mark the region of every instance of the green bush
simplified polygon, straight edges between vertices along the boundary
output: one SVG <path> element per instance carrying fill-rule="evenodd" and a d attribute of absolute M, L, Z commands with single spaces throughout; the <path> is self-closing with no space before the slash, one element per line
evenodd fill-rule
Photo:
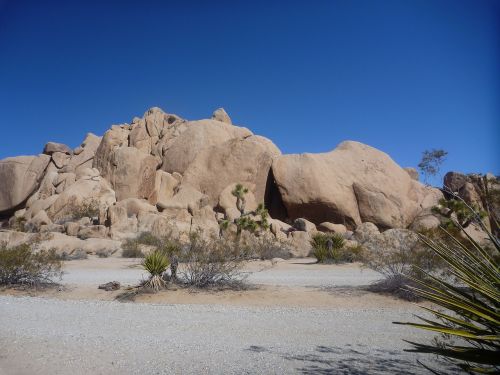
<path fill-rule="evenodd" d="M 311 241 L 311 244 L 313 248 L 312 255 L 317 259 L 318 263 L 338 263 L 344 261 L 343 256 L 344 252 L 342 250 L 344 246 L 345 242 L 344 238 L 339 234 L 331 234 L 323 233 L 317 232 L 319 233 L 314 234 Z"/>
<path fill-rule="evenodd" d="M 12 248 L 8 248 L 4 244 L 0 246 L 0 285 L 23 285 L 36 286 L 44 284 L 53 283 L 53 279 L 62 277 L 62 264 L 61 259 L 53 249 L 48 251 L 33 252 L 29 245 L 25 244 Z"/>

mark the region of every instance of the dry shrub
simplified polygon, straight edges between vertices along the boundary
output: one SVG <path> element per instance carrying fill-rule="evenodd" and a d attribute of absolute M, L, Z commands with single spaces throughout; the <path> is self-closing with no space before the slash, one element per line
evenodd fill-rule
<path fill-rule="evenodd" d="M 53 279 L 62 277 L 62 264 L 60 256 L 57 255 L 54 249 L 46 251 L 33 252 L 30 246 L 26 244 L 11 248 L 7 248 L 4 243 L 0 247 L 0 284 L 5 285 L 21 285 L 36 286 L 54 283 Z"/>
<path fill-rule="evenodd" d="M 284 242 L 277 239 L 271 235 L 262 235 L 258 237 L 254 235 L 247 245 L 248 249 L 244 252 L 250 254 L 251 258 L 255 258 L 263 260 L 271 260 L 275 258 L 288 259 L 292 256 L 291 250 L 289 245 Z"/>
<path fill-rule="evenodd" d="M 144 253 L 143 253 L 139 243 L 134 239 L 127 239 L 122 245 L 122 257 L 129 258 L 144 258 Z"/>
<path fill-rule="evenodd" d="M 241 270 L 244 261 L 249 258 L 248 248 L 239 246 L 238 242 L 222 239 L 217 239 L 213 238 L 209 239 L 203 238 L 198 232 L 190 235 L 190 243 L 182 249 L 179 255 L 180 261 L 184 263 L 184 267 L 180 275 L 179 281 L 186 285 L 198 288 L 216 287 L 217 288 L 241 288 L 244 284 L 244 276 Z"/>
<path fill-rule="evenodd" d="M 88 257 L 87 253 L 82 249 L 78 249 L 69 254 L 65 252 L 63 252 L 61 256 L 60 255 L 61 260 L 67 261 L 74 260 L 78 260 L 87 259 Z"/>
<path fill-rule="evenodd" d="M 391 231 L 391 236 L 378 235 L 377 240 L 365 243 L 368 248 L 364 255 L 364 262 L 366 266 L 382 274 L 383 279 L 371 285 L 368 289 L 375 292 L 387 293 L 406 300 L 418 300 L 417 296 L 406 287 L 413 285 L 412 278 L 420 277 L 422 272 L 438 273 L 442 267 L 442 263 L 437 255 L 421 242 L 416 234 L 412 232 L 403 230 L 390 230 L 386 232 Z"/>

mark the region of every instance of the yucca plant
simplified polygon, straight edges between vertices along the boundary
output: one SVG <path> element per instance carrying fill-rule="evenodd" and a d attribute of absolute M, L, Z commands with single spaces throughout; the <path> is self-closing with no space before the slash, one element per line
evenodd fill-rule
<path fill-rule="evenodd" d="M 345 246 L 345 241 L 341 234 L 331 234 L 317 233 L 312 237 L 311 244 L 313 248 L 312 255 L 317 258 L 318 263 L 334 262 L 338 262 L 340 259 L 340 250 Z"/>
<path fill-rule="evenodd" d="M 166 286 L 165 282 L 162 277 L 163 273 L 165 272 L 168 267 L 170 263 L 165 253 L 159 250 L 155 250 L 147 255 L 144 259 L 142 263 L 143 268 L 150 274 L 149 278 L 144 284 L 144 286 L 148 287 L 155 291 L 158 291 Z"/>
<path fill-rule="evenodd" d="M 436 307 L 421 307 L 435 316 L 435 320 L 418 317 L 423 323 L 401 322 L 395 324 L 402 324 L 439 333 L 445 338 L 434 345 L 406 341 L 414 347 L 408 351 L 435 354 L 450 361 L 467 373 L 500 373 L 500 274 L 498 261 L 500 253 L 499 239 L 495 237 L 478 221 L 488 235 L 494 248 L 488 249 L 478 244 L 460 227 L 467 237 L 468 241 L 465 245 L 443 228 L 449 239 L 446 243 L 442 241 L 433 241 L 421 235 L 422 241 L 443 260 L 456 282 L 451 282 L 444 277 L 437 277 L 422 270 L 423 278 L 410 278 L 416 283 L 416 287 L 406 287 L 419 296 L 432 302 Z"/>

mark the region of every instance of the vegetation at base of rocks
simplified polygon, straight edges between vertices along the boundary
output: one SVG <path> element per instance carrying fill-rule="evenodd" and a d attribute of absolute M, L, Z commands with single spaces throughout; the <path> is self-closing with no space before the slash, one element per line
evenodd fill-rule
<path fill-rule="evenodd" d="M 100 258 L 108 258 L 112 253 L 112 251 L 107 249 L 101 249 L 97 251 L 96 252 L 95 254 Z"/>
<path fill-rule="evenodd" d="M 346 242 L 341 234 L 333 233 L 324 233 L 318 232 L 313 235 L 311 241 L 312 248 L 311 255 L 315 257 L 318 263 L 342 263 L 358 261 L 362 260 L 363 249 L 360 245 L 354 246 L 346 246 Z"/>
<path fill-rule="evenodd" d="M 62 277 L 62 263 L 60 258 L 54 250 L 34 252 L 28 244 L 20 245 L 16 247 L 9 248 L 4 244 L 0 244 L 0 284 L 11 286 L 17 285 L 32 286 L 30 287 L 54 283 L 54 279 Z"/>
<path fill-rule="evenodd" d="M 251 254 L 252 258 L 263 260 L 271 260 L 277 258 L 283 259 L 287 259 L 291 258 L 292 254 L 292 250 L 289 245 L 284 242 L 277 239 L 273 236 L 269 235 L 267 236 L 256 236 L 252 237 L 252 241 L 245 245 L 250 248 L 244 253 Z"/>
<path fill-rule="evenodd" d="M 368 290 L 378 293 L 389 294 L 402 299 L 413 301 L 420 300 L 417 295 L 407 288 L 408 285 L 413 285 L 412 279 L 417 277 L 423 272 L 438 272 L 441 268 L 441 261 L 439 257 L 416 239 L 405 238 L 398 247 L 392 248 L 388 251 L 376 252 L 368 251 L 363 254 L 363 262 L 365 266 L 382 274 L 383 278 L 369 286 Z M 390 248 L 390 243 L 382 244 L 378 246 Z"/>
<path fill-rule="evenodd" d="M 448 152 L 442 149 L 433 149 L 431 150 L 426 150 L 423 152 L 421 160 L 418 165 L 418 168 L 424 176 L 424 181 L 427 182 L 429 177 L 433 177 L 439 174 L 440 168 L 442 164 L 445 160 Z"/>
<path fill-rule="evenodd" d="M 146 255 L 142 263 L 142 267 L 149 273 L 149 278 L 144 282 L 143 286 L 151 289 L 156 292 L 161 289 L 165 288 L 166 284 L 163 278 L 163 274 L 167 269 L 170 264 L 170 262 L 166 255 L 162 252 L 158 250 L 155 250 Z"/>
<path fill-rule="evenodd" d="M 461 228 L 467 228 L 471 223 L 476 222 L 476 223 L 482 220 L 486 217 L 486 212 L 480 210 L 476 207 L 469 207 L 462 199 L 453 199 L 447 200 L 443 198 L 439 200 L 439 206 L 433 207 L 432 212 L 442 216 L 445 218 L 444 222 L 444 226 L 448 228 L 456 228 L 454 221 L 455 219 Z"/>
<path fill-rule="evenodd" d="M 140 244 L 134 239 L 127 239 L 122 245 L 122 257 L 127 258 L 143 258 L 144 254 L 141 248 L 140 249 Z"/>
<path fill-rule="evenodd" d="M 500 266 L 498 261 L 500 253 L 500 243 L 498 238 L 494 236 L 483 226 L 493 244 L 496 257 L 492 256 L 469 236 L 467 245 L 457 241 L 453 235 L 449 234 L 446 241 L 434 241 L 425 237 L 421 238 L 429 250 L 444 261 L 445 266 L 454 277 L 454 281 L 450 282 L 448 278 L 440 277 L 421 270 L 417 276 L 410 278 L 414 286 L 407 286 L 414 294 L 433 303 L 433 308 L 421 307 L 426 311 L 434 315 L 435 320 L 419 317 L 421 323 L 405 322 L 395 322 L 438 333 L 442 335 L 432 344 L 424 344 L 408 341 L 413 347 L 410 351 L 436 355 L 449 361 L 459 369 L 469 373 L 500 373 L 500 322 L 498 309 L 500 305 Z"/>
<path fill-rule="evenodd" d="M 69 254 L 65 252 L 64 252 L 60 255 L 60 259 L 65 261 L 76 260 L 88 259 L 88 254 L 82 249 L 78 249 Z"/>
<path fill-rule="evenodd" d="M 177 241 L 171 240 L 169 236 L 166 236 L 161 238 L 156 236 L 149 232 L 142 232 L 136 237 L 125 240 L 122 246 L 122 257 L 129 258 L 143 258 L 145 255 L 143 251 L 144 246 L 150 247 L 162 251 L 168 258 L 179 252 L 179 245 Z"/>
<path fill-rule="evenodd" d="M 238 246 L 237 242 L 225 239 L 208 239 L 204 238 L 198 233 L 192 233 L 190 236 L 190 243 L 182 249 L 179 258 L 184 264 L 184 268 L 180 273 L 179 281 L 185 285 L 198 288 L 206 288 L 210 287 L 223 288 L 240 288 L 243 286 L 244 276 L 241 270 L 244 261 L 249 258 L 248 248 Z"/>

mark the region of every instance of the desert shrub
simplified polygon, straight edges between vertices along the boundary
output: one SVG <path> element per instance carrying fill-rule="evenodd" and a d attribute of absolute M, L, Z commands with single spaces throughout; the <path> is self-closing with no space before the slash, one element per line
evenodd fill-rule
<path fill-rule="evenodd" d="M 161 289 L 165 287 L 165 282 L 162 277 L 163 273 L 165 272 L 168 267 L 170 263 L 168 258 L 160 251 L 156 250 L 146 255 L 142 263 L 143 268 L 149 273 L 149 278 L 144 284 L 144 286 L 150 288 L 155 291 L 159 291 Z"/>
<path fill-rule="evenodd" d="M 435 316 L 435 320 L 420 317 L 420 323 L 396 323 L 436 332 L 442 335 L 432 344 L 424 344 L 408 341 L 413 347 L 410 351 L 436 355 L 452 363 L 457 369 L 469 373 L 500 373 L 500 324 L 498 308 L 500 304 L 500 269 L 498 261 L 491 257 L 485 249 L 469 237 L 467 246 L 459 242 L 450 234 L 446 241 L 435 241 L 422 237 L 423 241 L 430 251 L 443 260 L 446 268 L 456 277 L 453 283 L 445 278 L 426 272 L 412 279 L 415 285 L 408 287 L 417 295 L 433 303 L 433 307 L 422 307 Z M 498 259 L 500 252 L 500 241 L 484 228 L 491 241 Z"/>
<path fill-rule="evenodd" d="M 61 259 L 62 260 L 67 261 L 74 260 L 78 260 L 87 259 L 88 257 L 87 253 L 82 249 L 76 249 L 78 250 L 74 250 L 72 253 L 68 254 L 67 252 L 63 252 L 60 257 Z"/>
<path fill-rule="evenodd" d="M 144 257 L 144 253 L 142 252 L 141 245 L 137 240 L 138 239 L 134 238 L 132 239 L 128 239 L 123 242 L 122 247 L 122 257 L 129 258 L 142 258 Z"/>
<path fill-rule="evenodd" d="M 270 260 L 274 258 L 288 259 L 291 258 L 291 250 L 289 246 L 285 243 L 273 237 L 269 235 L 267 236 L 254 237 L 250 244 L 246 245 L 250 247 L 248 253 L 252 254 L 252 258 L 257 258 L 263 260 Z"/>
<path fill-rule="evenodd" d="M 5 244 L 0 245 L 0 284 L 5 285 L 24 285 L 35 286 L 43 284 L 53 283 L 53 279 L 62 277 L 62 263 L 60 258 L 53 249 L 46 251 L 33 252 L 30 246 L 26 244 L 11 248 L 7 248 Z"/>
<path fill-rule="evenodd" d="M 362 262 L 365 258 L 365 250 L 362 245 L 357 244 L 359 245 L 351 246 L 345 246 L 340 249 L 339 250 L 339 258 L 341 262 L 345 262 L 349 263 L 356 262 Z"/>
<path fill-rule="evenodd" d="M 341 250 L 343 249 L 345 242 L 344 238 L 338 234 L 330 234 L 322 233 L 318 232 L 312 236 L 311 244 L 313 248 L 312 255 L 317 259 L 318 263 L 338 263 L 343 261 L 342 256 L 343 252 Z"/>
<path fill-rule="evenodd" d="M 143 245 L 158 247 L 162 245 L 162 239 L 154 235 L 150 232 L 141 232 L 135 239 L 136 242 Z"/>
<path fill-rule="evenodd" d="M 192 233 L 190 237 L 190 243 L 181 250 L 179 258 L 184 264 L 184 268 L 180 274 L 180 281 L 186 285 L 198 288 L 217 287 L 242 287 L 244 278 L 241 272 L 243 261 L 249 257 L 248 248 L 239 246 L 238 242 L 222 239 L 208 239 L 204 238 L 198 233 Z"/>
<path fill-rule="evenodd" d="M 100 258 L 107 258 L 113 253 L 110 250 L 106 249 L 101 249 L 97 251 L 96 250 L 96 255 Z"/>
<path fill-rule="evenodd" d="M 87 217 L 91 218 L 98 217 L 99 213 L 99 201 L 95 199 L 86 199 L 82 203 L 78 205 L 74 205 L 72 211 L 72 215 L 73 219 L 77 220 L 82 218 Z"/>
<path fill-rule="evenodd" d="M 364 254 L 363 261 L 367 267 L 381 273 L 384 278 L 368 287 L 370 291 L 376 292 L 387 293 L 406 300 L 416 300 L 419 298 L 410 290 L 405 286 L 413 284 L 412 278 L 416 277 L 422 272 L 439 272 L 441 268 L 441 262 L 439 257 L 431 251 L 419 241 L 417 234 L 409 231 L 401 231 L 395 230 L 390 238 L 381 238 L 373 244 L 367 245 L 370 247 Z"/>

